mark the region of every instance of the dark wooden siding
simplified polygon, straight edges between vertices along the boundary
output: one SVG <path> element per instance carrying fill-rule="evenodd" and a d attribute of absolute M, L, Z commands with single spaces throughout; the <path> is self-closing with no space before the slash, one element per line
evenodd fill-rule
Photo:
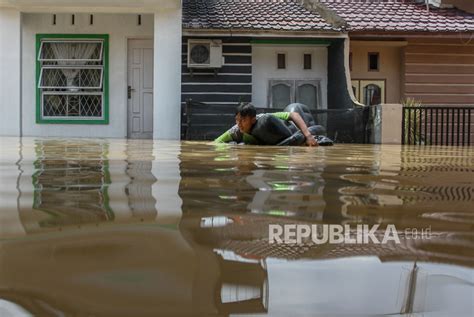
<path fill-rule="evenodd" d="M 211 70 L 195 70 L 192 74 L 187 67 L 187 42 L 190 37 L 184 37 L 182 44 L 182 89 L 181 102 L 183 106 L 187 99 L 210 104 L 227 104 L 236 105 L 240 102 L 250 102 L 252 93 L 252 48 L 249 38 L 220 38 L 223 43 L 223 49 L 224 63 L 222 68 L 216 74 Z"/>
<path fill-rule="evenodd" d="M 408 40 L 408 45 L 405 49 L 404 59 L 405 61 L 405 79 L 404 88 L 406 97 L 410 97 L 427 105 L 474 105 L 474 43 L 460 37 L 455 39 L 422 39 L 414 38 Z"/>
<path fill-rule="evenodd" d="M 240 102 L 251 102 L 252 90 L 252 47 L 250 43 L 250 38 L 212 38 L 222 40 L 224 62 L 223 67 L 218 70 L 216 75 L 213 70 L 194 70 L 192 74 L 187 67 L 187 43 L 189 39 L 195 37 L 183 37 L 182 44 L 182 87 L 181 92 L 182 118 L 182 138 L 183 140 L 187 126 L 186 120 L 185 105 L 186 100 L 191 99 L 195 101 L 218 106 L 235 106 Z"/>

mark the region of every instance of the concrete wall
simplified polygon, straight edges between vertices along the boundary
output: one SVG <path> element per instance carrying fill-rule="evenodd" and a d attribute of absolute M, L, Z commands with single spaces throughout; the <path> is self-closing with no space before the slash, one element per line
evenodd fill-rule
<path fill-rule="evenodd" d="M 395 46 L 371 45 L 370 42 L 362 43 L 351 42 L 350 49 L 352 56 L 352 65 L 351 78 L 354 79 L 364 80 L 369 79 L 386 80 L 386 91 L 385 95 L 386 101 L 382 100 L 382 103 L 399 103 L 401 98 L 401 86 L 402 48 Z M 368 71 L 368 52 L 379 52 L 379 71 Z"/>
<path fill-rule="evenodd" d="M 52 14 L 23 14 L 22 37 L 23 50 L 22 55 L 22 72 L 23 134 L 27 136 L 61 136 L 68 137 L 72 136 L 89 137 L 127 137 L 127 105 L 126 94 L 127 72 L 127 38 L 153 38 L 154 29 L 154 22 L 153 15 L 142 15 L 142 25 L 138 26 L 136 14 L 94 14 L 94 24 L 90 26 L 88 14 L 75 14 L 75 25 L 71 25 L 71 14 L 57 14 L 56 26 L 52 24 Z M 110 119 L 108 125 L 47 124 L 35 124 L 36 107 L 35 86 L 35 37 L 36 33 L 71 33 L 86 34 L 90 33 L 109 34 L 110 38 L 109 47 L 109 111 Z"/>
<path fill-rule="evenodd" d="M 252 52 L 252 103 L 258 107 L 267 107 L 268 85 L 269 79 L 321 79 L 322 105 L 323 110 L 327 108 L 327 84 L 328 80 L 327 63 L 328 55 L 326 47 L 291 45 L 253 45 Z M 287 68 L 283 70 L 277 68 L 277 53 L 287 53 Z M 312 70 L 303 70 L 303 53 L 312 53 Z"/>
<path fill-rule="evenodd" d="M 0 135 L 5 135 L 16 136 L 20 135 L 20 104 L 21 100 L 20 85 L 20 77 L 21 64 L 20 60 L 21 52 L 21 47 L 20 43 L 21 35 L 21 13 L 13 9 L 0 8 L 0 114 Z"/>

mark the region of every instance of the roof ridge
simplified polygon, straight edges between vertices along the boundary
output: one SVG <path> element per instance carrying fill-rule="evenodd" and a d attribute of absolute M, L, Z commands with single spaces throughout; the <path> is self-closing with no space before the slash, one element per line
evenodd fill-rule
<path fill-rule="evenodd" d="M 319 0 L 299 0 L 298 2 L 308 10 L 312 12 L 316 12 L 318 14 L 329 24 L 335 28 L 346 28 L 347 24 L 346 20 L 339 15 L 336 11 L 329 8 L 323 3 Z"/>

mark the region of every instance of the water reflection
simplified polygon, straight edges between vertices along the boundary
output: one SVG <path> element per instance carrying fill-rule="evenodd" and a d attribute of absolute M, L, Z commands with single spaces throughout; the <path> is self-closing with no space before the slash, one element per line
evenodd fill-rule
<path fill-rule="evenodd" d="M 1 183 L 0 230 L 0 310 L 45 316 L 61 313 L 69 315 L 126 316 L 171 315 L 177 313 L 204 315 L 267 314 L 271 315 L 396 314 L 430 311 L 453 316 L 473 314 L 469 294 L 473 293 L 473 199 L 472 174 L 474 167 L 474 152 L 467 148 L 339 145 L 331 148 L 306 148 L 217 146 L 209 143 L 186 143 L 140 140 L 76 140 L 3 138 L 0 160 Z M 335 245 L 326 244 L 278 245 L 268 243 L 268 224 L 380 224 L 382 229 L 388 224 L 395 224 L 399 230 L 430 227 L 434 236 L 428 240 L 411 239 L 401 234 L 401 244 Z"/>

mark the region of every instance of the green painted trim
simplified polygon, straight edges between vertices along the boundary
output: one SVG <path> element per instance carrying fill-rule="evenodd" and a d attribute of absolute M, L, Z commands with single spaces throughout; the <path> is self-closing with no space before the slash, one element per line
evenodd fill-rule
<path fill-rule="evenodd" d="M 112 183 L 111 178 L 109 166 L 109 159 L 108 161 L 109 153 L 109 145 L 107 142 L 105 145 L 105 153 L 103 153 L 103 157 L 107 159 L 105 161 L 104 159 L 103 170 L 102 168 L 104 175 L 104 183 L 102 187 L 102 191 L 104 196 L 104 208 L 106 211 L 107 216 L 109 221 L 113 221 L 115 218 L 115 214 L 111 207 L 110 206 L 110 201 L 109 192 L 108 194 L 109 187 Z"/>
<path fill-rule="evenodd" d="M 36 123 L 39 124 L 109 124 L 109 34 L 36 34 L 36 52 L 35 56 L 36 64 Z M 105 42 L 103 43 L 104 65 L 104 80 L 103 84 L 104 88 L 103 105 L 103 112 L 104 116 L 103 119 L 83 119 L 79 120 L 74 118 L 70 119 L 43 119 L 41 116 L 41 90 L 39 87 L 38 89 L 41 64 L 38 58 L 39 51 L 42 39 L 101 39 Z"/>
<path fill-rule="evenodd" d="M 286 44 L 297 45 L 301 44 L 310 45 L 322 45 L 320 44 L 326 45 L 330 45 L 331 41 L 330 40 L 308 39 L 254 39 L 249 42 L 252 44 Z"/>

